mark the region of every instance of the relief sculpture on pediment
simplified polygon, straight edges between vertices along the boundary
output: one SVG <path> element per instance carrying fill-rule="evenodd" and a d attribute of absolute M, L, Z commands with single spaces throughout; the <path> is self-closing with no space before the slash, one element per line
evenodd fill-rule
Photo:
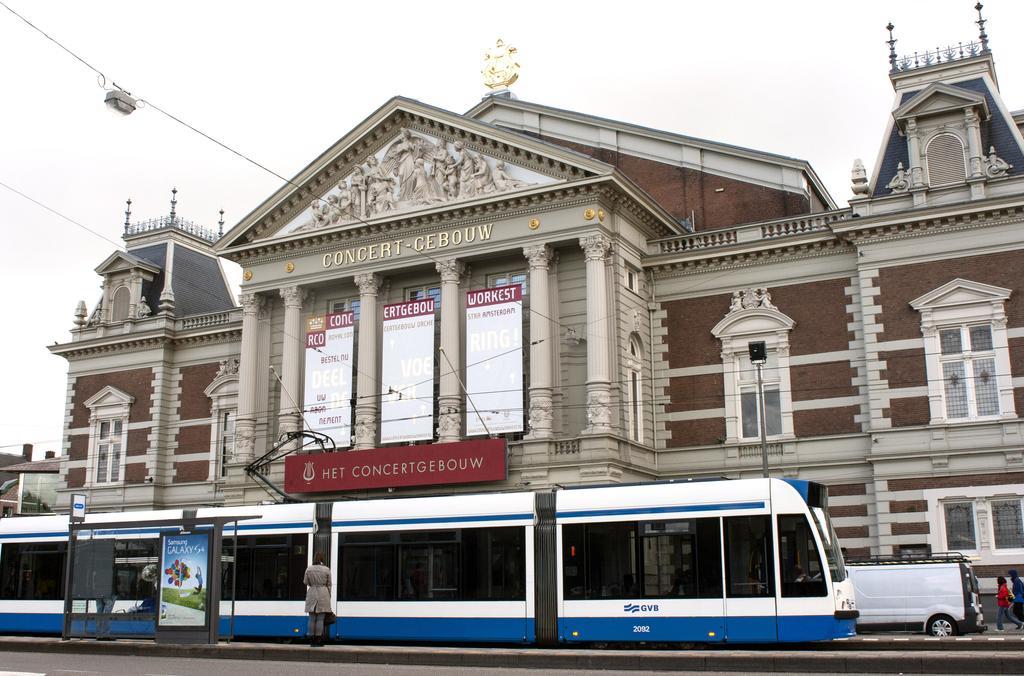
<path fill-rule="evenodd" d="M 403 128 L 398 138 L 383 150 L 369 157 L 327 194 L 312 200 L 308 209 L 290 232 L 307 231 L 380 217 L 393 212 L 400 212 L 521 189 L 543 182 L 543 176 L 519 167 L 512 168 L 503 161 L 470 150 L 460 140 L 453 143 L 438 139 L 431 139 Z"/>

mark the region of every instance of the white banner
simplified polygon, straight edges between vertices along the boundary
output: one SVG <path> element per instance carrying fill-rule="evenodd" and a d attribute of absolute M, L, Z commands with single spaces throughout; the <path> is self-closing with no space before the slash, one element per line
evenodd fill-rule
<path fill-rule="evenodd" d="M 466 342 L 467 436 L 523 431 L 522 289 L 519 284 L 467 292 L 466 313 Z"/>
<path fill-rule="evenodd" d="M 381 376 L 381 444 L 433 439 L 434 346 L 435 304 L 433 298 L 383 306 L 383 341 Z"/>
<path fill-rule="evenodd" d="M 305 419 L 307 429 L 325 434 L 331 437 L 339 448 L 351 446 L 353 349 L 354 312 L 346 312 L 314 317 L 309 320 L 306 341 L 304 403 Z"/>

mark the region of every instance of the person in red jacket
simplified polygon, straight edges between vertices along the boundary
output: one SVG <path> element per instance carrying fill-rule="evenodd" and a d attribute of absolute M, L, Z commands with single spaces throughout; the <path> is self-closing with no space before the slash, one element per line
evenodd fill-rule
<path fill-rule="evenodd" d="M 1000 575 L 997 579 L 997 609 L 996 631 L 1003 631 L 1003 622 L 1004 618 L 1008 620 L 1017 626 L 1018 630 L 1024 630 L 1024 623 L 1020 622 L 1009 610 L 1013 602 L 1013 595 L 1008 586 L 1005 578 Z"/>

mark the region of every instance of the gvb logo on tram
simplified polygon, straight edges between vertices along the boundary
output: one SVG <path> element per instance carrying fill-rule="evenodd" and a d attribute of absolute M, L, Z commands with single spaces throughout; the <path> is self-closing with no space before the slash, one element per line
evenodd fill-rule
<path fill-rule="evenodd" d="M 656 604 L 624 604 L 624 612 L 630 613 L 647 612 L 658 612 L 660 607 Z"/>

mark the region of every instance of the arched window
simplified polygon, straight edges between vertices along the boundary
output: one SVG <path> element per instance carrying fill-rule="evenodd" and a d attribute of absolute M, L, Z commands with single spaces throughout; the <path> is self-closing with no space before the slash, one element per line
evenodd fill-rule
<path fill-rule="evenodd" d="M 929 182 L 930 187 L 936 187 L 964 183 L 966 179 L 966 162 L 963 142 L 956 135 L 949 133 L 940 133 L 933 137 L 929 142 L 926 149 L 926 154 Z"/>
<path fill-rule="evenodd" d="M 114 293 L 111 300 L 111 313 L 110 317 L 112 322 L 120 322 L 128 318 L 130 299 L 130 290 L 125 286 L 121 286 Z"/>
<path fill-rule="evenodd" d="M 643 346 L 638 335 L 635 333 L 630 336 L 628 357 L 626 361 L 626 414 L 628 429 L 628 436 L 632 441 L 643 442 L 643 429 L 642 364 Z"/>

